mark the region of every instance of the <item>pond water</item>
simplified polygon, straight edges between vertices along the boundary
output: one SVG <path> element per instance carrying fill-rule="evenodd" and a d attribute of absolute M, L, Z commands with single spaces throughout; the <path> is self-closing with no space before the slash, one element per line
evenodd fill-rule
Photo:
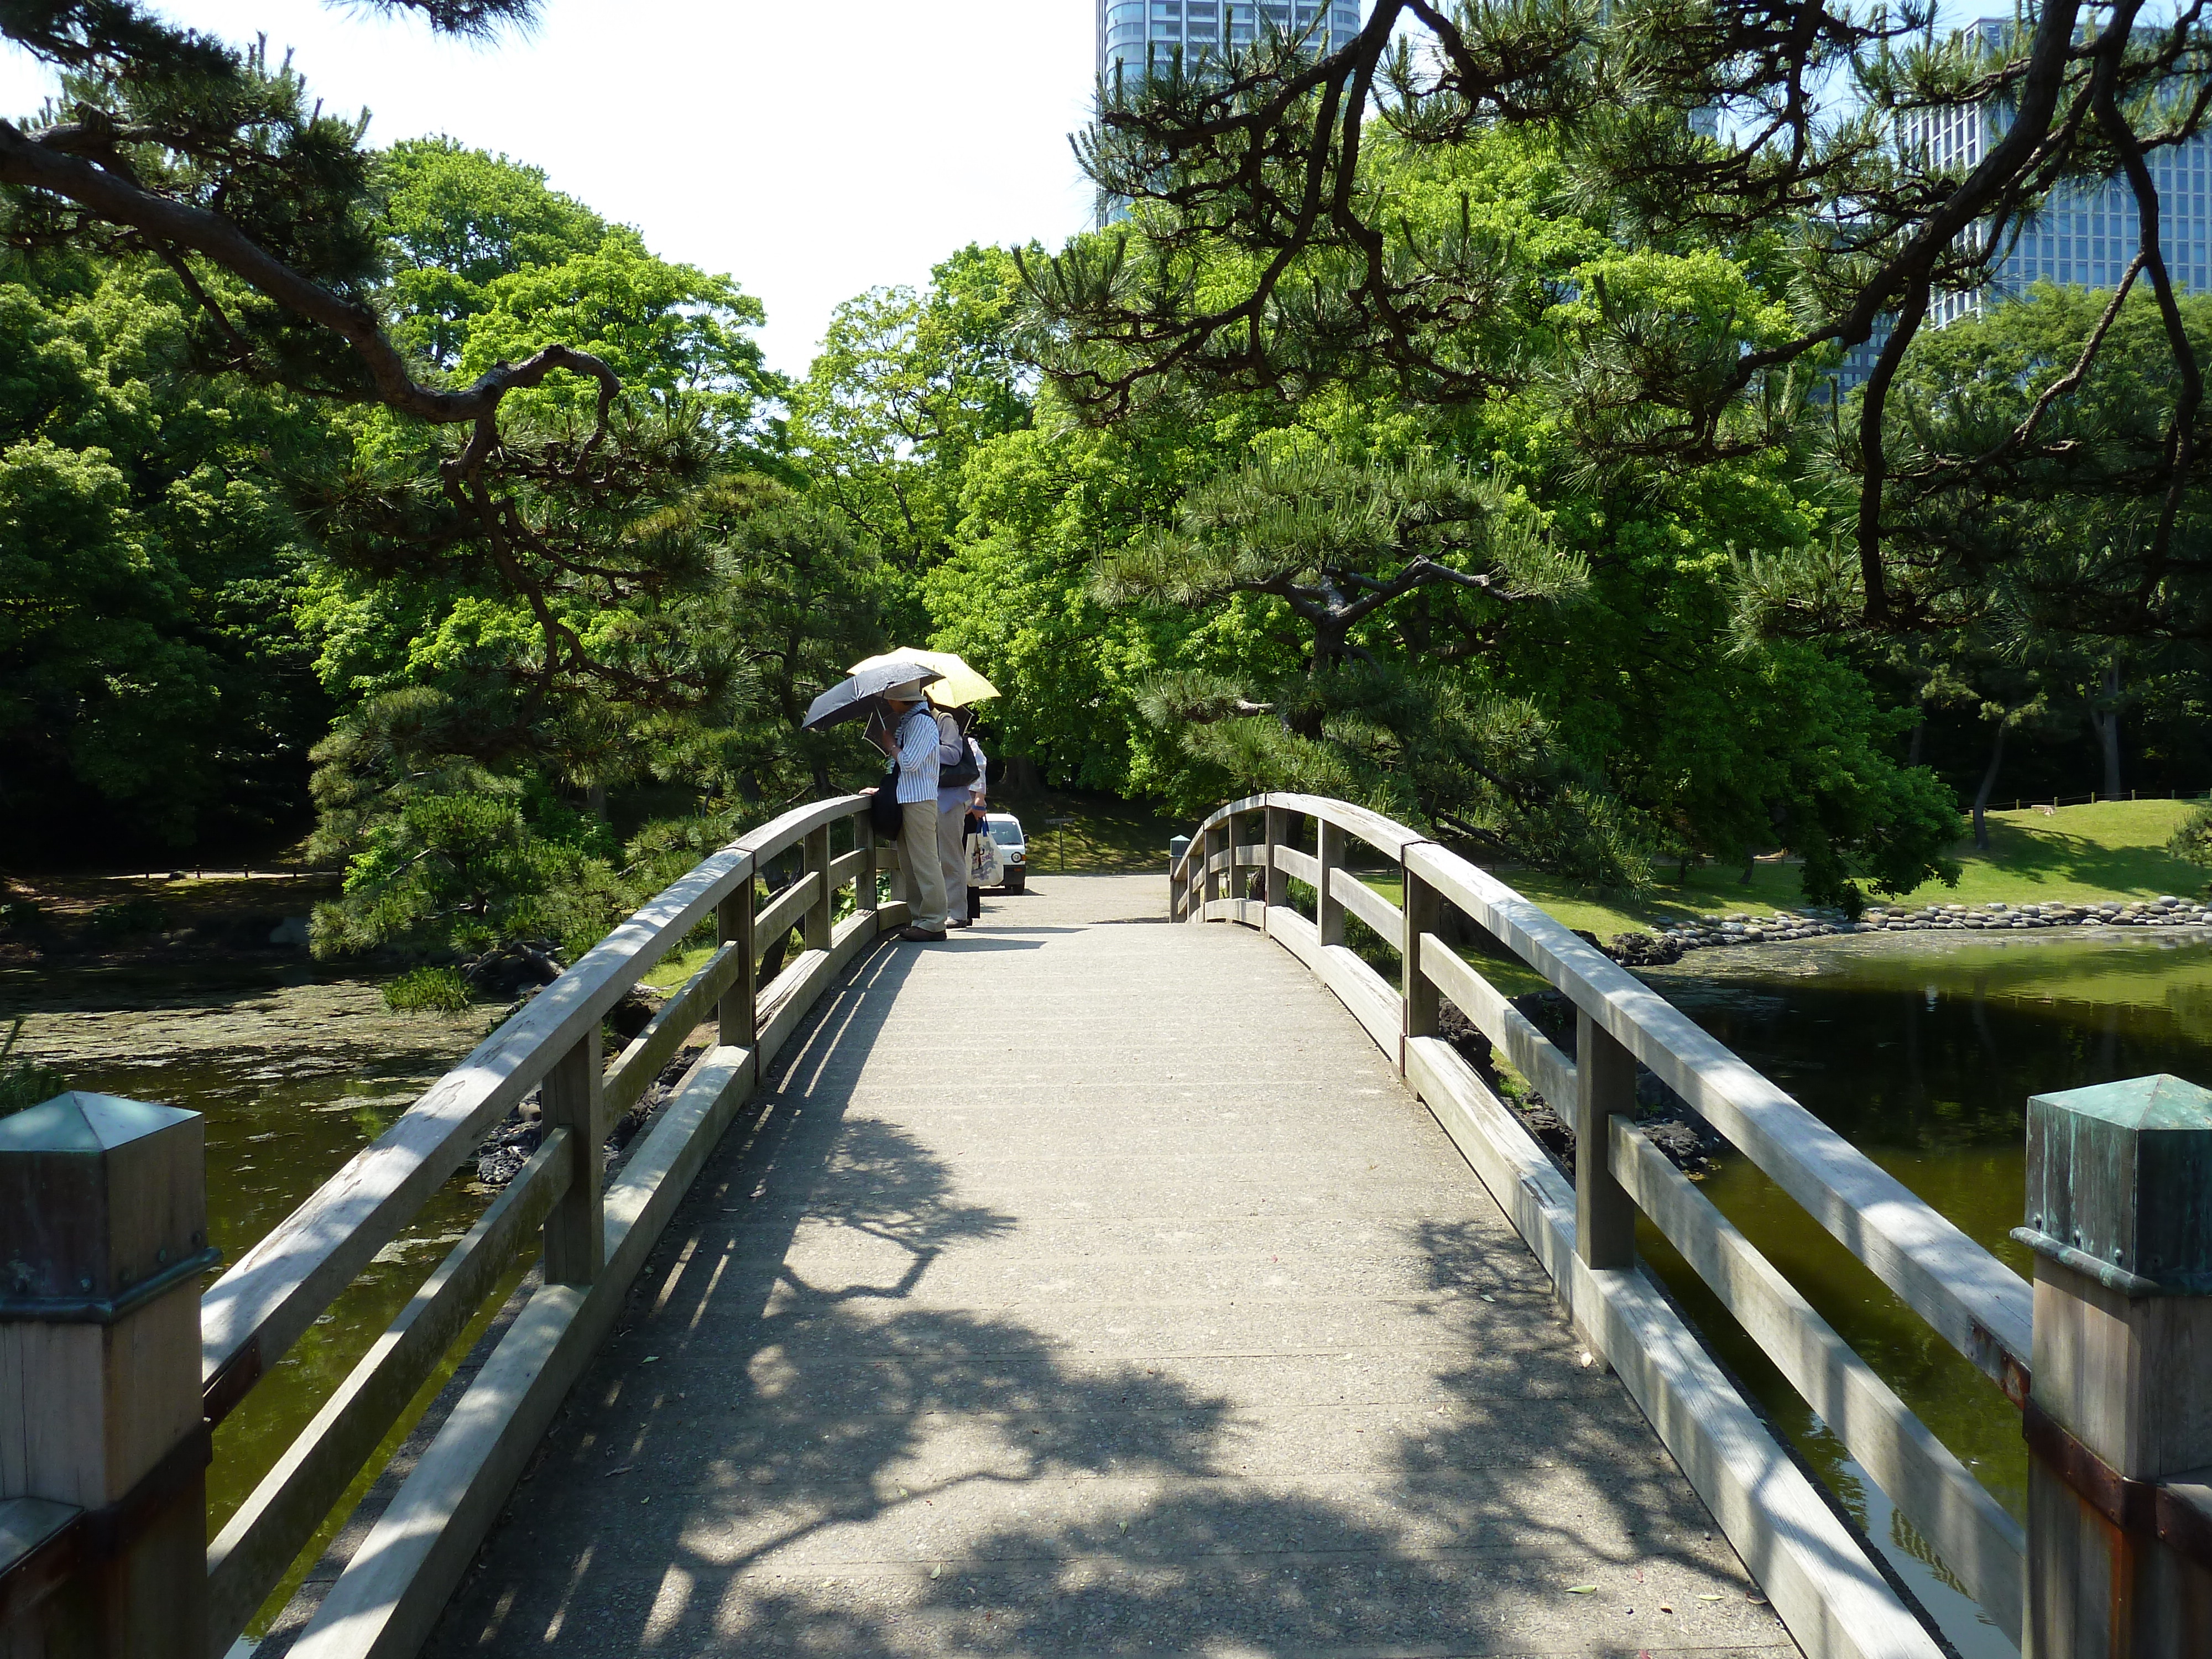
<path fill-rule="evenodd" d="M 2149 938 L 2101 933 L 1994 939 L 1923 935 L 1844 939 L 1708 952 L 1644 976 L 1703 1026 L 2025 1277 L 2030 1255 L 2008 1236 L 2024 1217 L 2026 1103 L 2028 1096 L 2162 1072 L 2212 1084 L 2212 933 L 2187 930 Z M 1730 1156 L 1702 1188 L 2018 1518 L 2025 1515 L 2027 1461 L 2018 1410 L 1747 1160 Z M 1967 1659 L 2002 1659 L 2015 1651 L 1929 1559 L 1925 1547 L 1647 1223 L 1640 1244 L 1713 1344 L 1878 1542 Z"/>
<path fill-rule="evenodd" d="M 478 1039 L 483 1016 L 397 1015 L 386 1008 L 377 986 L 362 981 L 320 981 L 295 969 L 215 979 L 136 971 L 14 972 L 0 976 L 0 1031 L 22 1017 L 20 1052 L 59 1070 L 75 1088 L 182 1106 L 204 1113 L 210 1240 L 233 1264 L 360 1149 L 378 1136 Z M 447 1182 L 219 1427 L 208 1482 L 212 1537 L 489 1200 L 460 1179 Z M 451 1369 L 431 1379 L 390 1440 L 395 1446 Z M 355 1492 L 337 1507 L 341 1518 L 359 1495 Z"/>

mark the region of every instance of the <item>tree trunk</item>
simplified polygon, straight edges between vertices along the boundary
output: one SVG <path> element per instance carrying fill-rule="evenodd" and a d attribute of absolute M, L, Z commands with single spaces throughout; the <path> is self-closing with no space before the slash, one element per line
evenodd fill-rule
<path fill-rule="evenodd" d="M 2101 710 L 2092 708 L 2091 721 L 2101 747 L 2104 775 L 2103 793 L 2107 799 L 2117 799 L 2124 793 L 2122 772 L 2118 699 L 2122 686 L 2118 660 L 2108 661 L 2103 673 L 2102 690 L 2106 706 Z"/>
<path fill-rule="evenodd" d="M 1927 721 L 1923 706 L 1922 714 L 1911 732 L 1908 750 L 1907 768 L 1917 768 L 1921 764 Z"/>
<path fill-rule="evenodd" d="M 588 786 L 586 790 L 588 809 L 592 815 L 602 819 L 607 817 L 607 787 L 604 781 L 594 781 Z"/>
<path fill-rule="evenodd" d="M 1999 777 L 2008 721 L 2001 717 L 1996 726 L 1990 757 L 1972 806 L 1973 843 L 1978 850 L 1987 851 L 1990 846 L 1986 815 L 1990 799 Z"/>

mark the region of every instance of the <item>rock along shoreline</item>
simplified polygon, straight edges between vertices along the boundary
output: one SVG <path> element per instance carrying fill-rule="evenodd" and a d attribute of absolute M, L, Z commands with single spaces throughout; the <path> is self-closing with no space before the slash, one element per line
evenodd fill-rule
<path fill-rule="evenodd" d="M 1605 949 L 1614 959 L 1629 967 L 1673 963 L 1691 951 L 1760 944 L 1882 933 L 2027 931 L 2088 927 L 2174 927 L 2212 925 L 2212 905 L 2172 896 L 2149 900 L 2082 903 L 1936 903 L 1917 907 L 1871 906 L 1854 922 L 1840 910 L 1815 908 L 1776 910 L 1765 915 L 1741 912 L 1706 915 L 1652 932 L 1617 933 Z"/>

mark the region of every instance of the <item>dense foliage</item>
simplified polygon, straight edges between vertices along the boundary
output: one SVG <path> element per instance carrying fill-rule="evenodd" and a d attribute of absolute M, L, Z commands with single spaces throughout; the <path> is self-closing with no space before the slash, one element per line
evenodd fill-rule
<path fill-rule="evenodd" d="M 1120 216 L 1060 248 L 956 250 L 920 289 L 876 289 L 845 302 L 803 380 L 770 374 L 749 335 L 763 313 L 733 278 L 671 262 L 526 165 L 432 137 L 373 150 L 294 73 L 112 0 L 0 0 L 0 32 L 68 72 L 65 102 L 0 134 L 0 801 L 11 851 L 278 836 L 313 813 L 312 850 L 347 873 L 314 927 L 320 951 L 400 950 L 474 974 L 546 973 L 630 902 L 750 820 L 873 771 L 856 738 L 796 730 L 812 693 L 893 639 L 960 651 L 1000 686 L 982 735 L 1011 777 L 1155 799 L 1182 812 L 1267 787 L 1350 796 L 1474 850 L 1619 889 L 1781 848 L 1801 860 L 1808 896 L 1846 904 L 1948 875 L 1967 796 L 1977 829 L 2002 787 L 2119 791 L 2124 773 L 2212 781 L 2201 650 L 2212 638 L 2197 364 L 2212 310 L 2173 289 L 2152 248 L 2120 296 L 2046 292 L 1937 331 L 1918 326 L 1930 295 L 1985 276 L 1990 242 L 1954 230 L 2191 130 L 2196 38 L 2087 40 L 2020 119 L 2027 149 L 1967 179 L 1887 142 L 1897 118 L 2040 74 L 2056 26 L 1952 46 L 1916 40 L 1917 21 L 1822 9 L 1786 41 L 1741 9 L 1375 7 L 1360 37 L 1319 63 L 1280 36 L 1103 96 L 1082 153 Z M 527 13 L 521 0 L 398 0 L 464 33 Z M 1789 90 L 1850 71 L 1864 118 L 1807 112 Z M 1827 371 L 1888 318 L 1873 384 L 1838 398 Z M 1400 20 L 1432 51 L 1387 48 Z"/>

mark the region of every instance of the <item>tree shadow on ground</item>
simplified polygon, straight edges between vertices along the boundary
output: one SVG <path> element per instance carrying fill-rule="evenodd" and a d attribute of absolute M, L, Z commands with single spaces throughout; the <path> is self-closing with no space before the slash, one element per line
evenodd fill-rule
<path fill-rule="evenodd" d="M 1623 1654 L 1788 1649 L 1728 1553 L 1617 1383 L 1581 1368 L 1534 1265 L 1489 1227 L 1416 1226 L 1405 1236 L 1388 1294 L 1430 1320 L 1433 1343 L 1346 1366 L 1332 1355 L 1102 1352 L 1013 1317 L 1015 1218 L 962 1194 L 951 1170 L 907 1129 L 853 1102 L 911 954 L 880 955 L 826 1009 L 752 1120 L 711 1161 L 641 1283 L 631 1318 L 585 1381 L 427 1653 L 747 1655 L 906 1659 L 943 1654 L 1588 1650 L 1595 1604 L 1573 1586 L 1599 1583 Z M 1256 1365 L 1303 1367 L 1300 1383 L 1238 1403 Z"/>
<path fill-rule="evenodd" d="M 1995 822 L 1990 823 L 1991 846 L 1988 856 L 2021 883 L 2024 897 L 2035 885 L 2063 883 L 2151 896 L 2164 893 L 2185 894 L 2197 891 L 2204 885 L 2205 872 L 2169 854 L 2162 846 L 2113 844 L 2050 824 Z"/>

